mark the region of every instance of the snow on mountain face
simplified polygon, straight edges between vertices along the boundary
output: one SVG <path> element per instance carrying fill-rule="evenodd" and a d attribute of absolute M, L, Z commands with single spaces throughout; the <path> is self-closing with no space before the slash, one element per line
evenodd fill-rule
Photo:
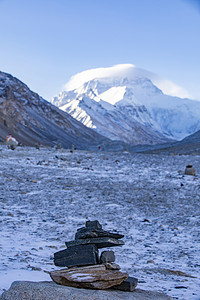
<path fill-rule="evenodd" d="M 165 142 L 167 138 L 180 139 L 200 129 L 200 102 L 171 96 L 176 93 L 182 96 L 188 96 L 185 91 L 171 82 L 162 79 L 150 72 L 137 68 L 133 65 L 119 65 L 109 68 L 102 68 L 84 71 L 72 77 L 66 85 L 64 90 L 56 97 L 52 99 L 52 103 L 56 105 L 87 126 L 94 129 L 105 136 L 114 140 L 121 140 L 133 144 L 151 144 Z M 163 91 L 168 94 L 164 94 Z"/>
<path fill-rule="evenodd" d="M 92 80 L 98 78 L 102 80 L 112 81 L 116 80 L 123 81 L 126 77 L 129 81 L 138 78 L 147 78 L 151 80 L 158 88 L 162 90 L 164 94 L 185 98 L 190 97 L 186 90 L 170 81 L 165 79 L 161 78 L 155 74 L 144 69 L 138 68 L 132 64 L 120 64 L 111 67 L 103 68 L 99 68 L 87 70 L 79 73 L 71 77 L 69 81 L 65 86 L 64 90 L 68 91 L 76 89 L 85 83 Z"/>

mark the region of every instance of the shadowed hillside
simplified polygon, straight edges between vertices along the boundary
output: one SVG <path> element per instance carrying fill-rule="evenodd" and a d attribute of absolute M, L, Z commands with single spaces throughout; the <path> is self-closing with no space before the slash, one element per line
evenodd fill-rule
<path fill-rule="evenodd" d="M 62 147 L 69 148 L 73 144 L 80 149 L 88 149 L 91 144 L 97 144 L 104 139 L 101 135 L 86 127 L 67 114 L 45 100 L 37 94 L 31 91 L 26 85 L 16 78 L 6 73 L 0 72 L 0 138 L 1 142 L 4 142 L 7 135 L 12 134 L 21 143 L 25 145 L 34 145 L 38 143 L 42 145 L 47 145 L 52 146 L 58 143 L 60 143 Z"/>

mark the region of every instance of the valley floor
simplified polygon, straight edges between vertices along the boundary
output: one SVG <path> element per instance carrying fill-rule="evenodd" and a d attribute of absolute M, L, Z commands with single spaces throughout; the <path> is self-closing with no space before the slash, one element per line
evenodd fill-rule
<path fill-rule="evenodd" d="M 98 219 L 105 230 L 117 230 L 125 235 L 125 246 L 113 248 L 116 256 L 116 261 L 124 271 L 139 279 L 138 288 L 149 290 L 161 291 L 177 299 L 200 299 L 200 174 L 200 155 L 190 156 L 176 156 L 141 154 L 75 151 L 74 153 L 64 149 L 58 150 L 47 148 L 38 149 L 26 147 L 20 147 L 13 151 L 8 149 L 4 146 L 0 146 L 0 155 L 1 159 L 0 170 L 1 179 L 0 186 L 0 226 L 1 230 L 0 249 L 0 284 L 1 292 L 9 287 L 12 281 L 19 280 L 50 280 L 49 275 L 43 271 L 58 269 L 53 263 L 53 253 L 65 248 L 64 243 L 73 239 L 77 228 L 84 226 L 85 221 Z M 185 166 L 190 163 L 197 169 L 197 177 L 183 175 Z"/>

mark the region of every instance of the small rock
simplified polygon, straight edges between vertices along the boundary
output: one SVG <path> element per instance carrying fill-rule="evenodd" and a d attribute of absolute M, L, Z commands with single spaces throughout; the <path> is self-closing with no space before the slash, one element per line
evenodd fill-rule
<path fill-rule="evenodd" d="M 148 260 L 147 263 L 149 264 L 150 263 L 154 264 L 156 263 L 152 260 Z"/>
<path fill-rule="evenodd" d="M 147 219 L 145 219 L 141 222 L 146 222 L 150 223 L 151 222 Z"/>
<path fill-rule="evenodd" d="M 102 225 L 97 221 L 99 220 L 94 220 L 96 221 L 86 221 L 86 226 L 87 228 L 98 229 L 102 229 Z"/>
<path fill-rule="evenodd" d="M 101 254 L 100 259 L 100 263 L 104 263 L 113 262 L 115 261 L 115 256 L 113 251 L 103 251 Z"/>
<path fill-rule="evenodd" d="M 11 213 L 8 213 L 7 216 L 13 217 L 15 216 Z"/>
<path fill-rule="evenodd" d="M 103 265 L 105 265 L 107 270 L 120 270 L 121 269 L 119 265 L 115 263 L 106 263 Z"/>
<path fill-rule="evenodd" d="M 12 150 L 15 150 L 16 146 L 15 145 L 11 145 L 8 147 Z"/>
<path fill-rule="evenodd" d="M 111 287 L 113 288 L 111 289 L 115 289 L 123 291 L 132 292 L 134 291 L 137 285 L 138 281 L 138 279 L 133 277 L 129 277 L 119 285 Z"/>
<path fill-rule="evenodd" d="M 42 269 L 38 267 L 30 266 L 30 268 L 34 271 L 42 271 Z"/>
<path fill-rule="evenodd" d="M 56 146 L 56 150 L 58 150 L 62 148 L 62 147 L 59 141 Z"/>
<path fill-rule="evenodd" d="M 58 247 L 53 245 L 48 245 L 48 247 L 52 249 L 56 249 L 57 251 Z M 45 222 L 46 222 L 46 221 L 45 220 Z"/>

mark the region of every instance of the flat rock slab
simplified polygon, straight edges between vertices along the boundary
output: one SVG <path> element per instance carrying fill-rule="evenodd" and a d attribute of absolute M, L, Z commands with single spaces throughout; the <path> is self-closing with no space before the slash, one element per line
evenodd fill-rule
<path fill-rule="evenodd" d="M 64 269 L 50 272 L 50 275 L 53 281 L 57 283 L 62 285 L 80 288 L 84 288 L 99 289 L 104 290 L 116 285 L 120 285 L 122 282 L 128 278 L 128 274 L 122 272 L 118 270 L 108 270 L 105 265 L 96 265 L 92 266 L 82 267 L 76 268 Z"/>
<path fill-rule="evenodd" d="M 9 290 L 3 293 L 0 299 L 1 300 L 56 300 L 105 300 L 153 300 L 172 300 L 172 298 L 162 293 L 141 290 L 137 289 L 133 292 L 126 292 L 110 290 L 103 291 L 101 290 L 95 290 L 79 289 L 71 287 L 63 286 L 57 284 L 53 282 L 40 282 L 18 281 L 14 281 Z"/>
<path fill-rule="evenodd" d="M 124 242 L 122 240 L 118 240 L 113 238 L 107 237 L 103 237 L 99 238 L 94 238 L 82 239 L 78 239 L 74 241 L 70 241 L 65 243 L 67 247 L 75 246 L 79 245 L 92 244 L 96 245 L 97 248 L 102 248 L 106 247 L 119 246 L 124 245 Z"/>
<path fill-rule="evenodd" d="M 102 229 L 98 229 L 88 228 L 83 227 L 83 228 L 78 229 L 75 235 L 75 239 L 83 239 L 90 238 L 105 237 L 109 237 L 117 239 L 120 239 L 124 237 L 124 235 L 118 233 L 114 233 L 106 231 Z"/>
<path fill-rule="evenodd" d="M 75 235 L 75 239 L 84 239 L 89 238 L 106 237 L 110 237 L 118 239 L 120 239 L 124 237 L 124 235 L 116 233 L 112 233 L 104 230 L 92 229 L 92 230 L 85 228 L 81 228 Z"/>
<path fill-rule="evenodd" d="M 120 239 L 124 237 L 124 235 L 116 233 L 113 233 L 106 231 L 102 229 L 102 225 L 96 220 L 94 221 L 87 221 L 85 227 L 79 228 L 75 236 L 75 239 L 83 239 L 90 238 L 105 237 L 109 237 L 117 239 Z"/>

